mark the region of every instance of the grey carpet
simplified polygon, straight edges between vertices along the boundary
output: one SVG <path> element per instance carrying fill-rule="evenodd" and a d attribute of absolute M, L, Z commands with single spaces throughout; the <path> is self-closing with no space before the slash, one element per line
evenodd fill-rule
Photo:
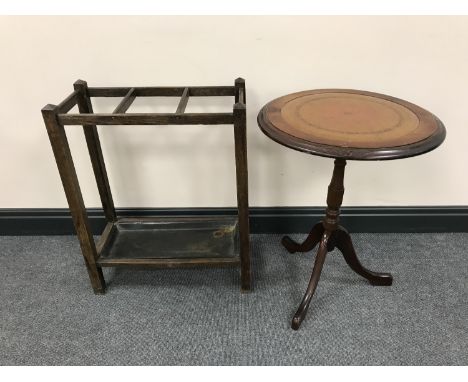
<path fill-rule="evenodd" d="M 76 237 L 0 237 L 0 364 L 5 365 L 255 365 L 464 365 L 468 364 L 467 234 L 448 234 L 353 234 L 355 246 L 364 265 L 373 270 L 393 272 L 395 285 L 388 287 L 373 287 L 349 269 L 336 250 L 328 255 L 317 291 L 307 317 L 298 333 L 290 329 L 290 320 L 305 290 L 313 259 L 313 254 L 289 254 L 279 246 L 280 235 L 252 235 L 255 287 L 254 293 L 240 294 L 238 269 L 152 270 L 105 269 L 105 276 L 108 281 L 108 291 L 103 297 L 92 294 Z"/>

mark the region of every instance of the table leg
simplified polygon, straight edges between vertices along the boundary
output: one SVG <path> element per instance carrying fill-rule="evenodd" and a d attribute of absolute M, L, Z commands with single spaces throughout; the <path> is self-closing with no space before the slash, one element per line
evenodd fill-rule
<path fill-rule="evenodd" d="M 283 246 L 287 249 L 289 253 L 302 252 L 307 252 L 312 250 L 321 240 L 322 236 L 324 232 L 323 224 L 321 222 L 314 225 L 308 236 L 302 244 L 297 243 L 288 236 L 284 236 L 281 241 Z"/>
<path fill-rule="evenodd" d="M 293 330 L 298 330 L 307 312 L 309 305 L 314 293 L 318 283 L 328 249 L 328 240 L 330 236 L 330 232 L 326 231 L 323 235 L 320 241 L 320 245 L 316 256 L 314 265 L 310 280 L 305 294 L 298 309 L 293 318 L 291 326 Z"/>
<path fill-rule="evenodd" d="M 342 253 L 346 262 L 353 271 L 367 279 L 373 285 L 380 285 L 387 286 L 392 285 L 392 275 L 388 273 L 379 273 L 371 271 L 362 266 L 356 254 L 350 235 L 341 225 L 333 234 L 335 239 L 335 245 Z"/>

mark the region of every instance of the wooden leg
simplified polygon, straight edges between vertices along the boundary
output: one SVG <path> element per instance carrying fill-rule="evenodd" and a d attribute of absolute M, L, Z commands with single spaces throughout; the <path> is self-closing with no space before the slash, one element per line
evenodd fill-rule
<path fill-rule="evenodd" d="M 45 122 L 56 161 L 70 209 L 86 266 L 93 289 L 96 294 L 103 294 L 105 291 L 105 283 L 101 267 L 96 264 L 97 255 L 96 248 L 90 227 L 77 176 L 74 166 L 65 132 L 64 127 L 57 122 L 56 114 L 56 107 L 52 105 L 48 105 L 42 109 L 43 118 Z"/>
<path fill-rule="evenodd" d="M 318 283 L 326 255 L 329 250 L 335 246 L 335 238 L 331 236 L 338 227 L 339 214 L 344 192 L 343 179 L 344 181 L 344 170 L 346 165 L 346 161 L 342 159 L 336 159 L 334 162 L 334 167 L 331 181 L 328 188 L 326 213 L 323 222 L 319 223 L 320 227 L 314 226 L 305 242 L 301 246 L 289 239 L 283 240 L 283 245 L 289 250 L 299 251 L 314 247 L 318 238 L 320 240 L 320 244 L 311 276 L 306 292 L 300 305 L 292 321 L 291 329 L 298 330 L 300 325 L 304 318 Z"/>
<path fill-rule="evenodd" d="M 347 264 L 349 265 L 351 269 L 360 275 L 369 280 L 372 285 L 382 285 L 386 286 L 391 285 L 393 279 L 391 274 L 385 273 L 379 273 L 371 271 L 363 267 L 358 259 L 355 251 L 353 246 L 351 238 L 349 234 L 344 228 L 340 226 L 334 233 L 335 243 L 336 247 L 341 251 Z"/>
<path fill-rule="evenodd" d="M 241 291 L 246 292 L 251 290 L 252 284 L 250 252 L 249 227 L 248 183 L 247 147 L 246 134 L 246 107 L 244 103 L 237 102 L 234 106 L 233 112 L 234 118 L 234 129 L 235 151 L 236 171 L 237 193 L 239 228 L 240 251 L 241 271 Z M 242 86 L 244 80 L 236 82 L 236 89 Z"/>
<path fill-rule="evenodd" d="M 318 251 L 309 283 L 306 292 L 298 309 L 293 318 L 291 326 L 293 330 L 298 330 L 307 312 L 309 305 L 314 293 L 318 283 L 321 273 L 327 252 L 328 252 L 327 246 L 330 232 L 326 231 L 323 235 L 321 239 L 320 244 Z"/>
<path fill-rule="evenodd" d="M 86 141 L 93 169 L 105 216 L 108 222 L 115 222 L 117 218 L 114 206 L 111 190 L 109 184 L 106 168 L 103 156 L 99 137 L 96 125 L 84 125 L 83 127 Z M 92 114 L 93 110 L 90 99 L 88 95 L 88 91 L 87 82 L 79 80 L 74 83 L 74 89 L 80 91 L 78 98 L 78 105 L 80 113 Z"/>
<path fill-rule="evenodd" d="M 281 243 L 286 248 L 289 253 L 302 252 L 307 252 L 312 250 L 320 241 L 324 232 L 323 224 L 321 222 L 314 225 L 308 236 L 302 244 L 300 244 L 291 239 L 290 237 L 286 236 L 283 237 Z"/>

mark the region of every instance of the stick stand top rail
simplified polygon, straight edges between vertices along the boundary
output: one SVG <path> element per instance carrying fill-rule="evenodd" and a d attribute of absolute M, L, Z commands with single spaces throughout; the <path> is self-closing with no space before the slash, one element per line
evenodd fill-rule
<path fill-rule="evenodd" d="M 86 94 L 87 98 L 98 97 L 124 97 L 112 113 L 93 113 L 67 114 L 77 104 L 80 96 L 80 89 L 76 90 L 57 106 L 50 105 L 56 111 L 58 122 L 62 125 L 84 125 L 88 124 L 109 125 L 179 125 L 204 124 L 208 125 L 223 124 L 232 124 L 234 120 L 234 113 L 185 113 L 185 108 L 190 97 L 207 97 L 230 96 L 235 97 L 235 102 L 245 106 L 245 80 L 238 78 L 235 86 L 210 86 L 202 87 L 198 86 L 176 87 L 86 87 Z M 178 107 L 173 113 L 127 113 L 127 111 L 137 97 L 181 97 Z M 83 85 L 84 81 L 78 80 L 74 85 Z"/>

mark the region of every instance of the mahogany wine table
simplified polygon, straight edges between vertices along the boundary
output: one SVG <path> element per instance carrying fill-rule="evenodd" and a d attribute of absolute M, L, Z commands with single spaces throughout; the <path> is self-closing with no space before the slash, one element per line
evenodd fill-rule
<path fill-rule="evenodd" d="M 344 192 L 343 182 L 346 160 L 385 160 L 405 158 L 422 154 L 432 150 L 442 143 L 446 134 L 444 125 L 436 116 L 416 105 L 400 99 L 381 94 L 355 90 L 333 89 L 323 89 L 299 92 L 281 97 L 270 102 L 261 109 L 257 118 L 259 126 L 266 135 L 275 141 L 290 148 L 319 156 L 335 158 L 332 178 L 328 189 L 326 213 L 324 219 L 313 227 L 305 241 L 299 244 L 286 236 L 282 238 L 282 244 L 290 253 L 311 251 L 318 243 L 319 246 L 311 276 L 305 295 L 292 321 L 292 328 L 297 330 L 304 318 L 318 283 L 326 255 L 336 247 L 341 251 L 347 264 L 357 273 L 367 279 L 373 285 L 392 285 L 392 276 L 387 273 L 379 273 L 368 270 L 362 266 L 357 257 L 349 233 L 339 224 L 339 214 Z"/>

